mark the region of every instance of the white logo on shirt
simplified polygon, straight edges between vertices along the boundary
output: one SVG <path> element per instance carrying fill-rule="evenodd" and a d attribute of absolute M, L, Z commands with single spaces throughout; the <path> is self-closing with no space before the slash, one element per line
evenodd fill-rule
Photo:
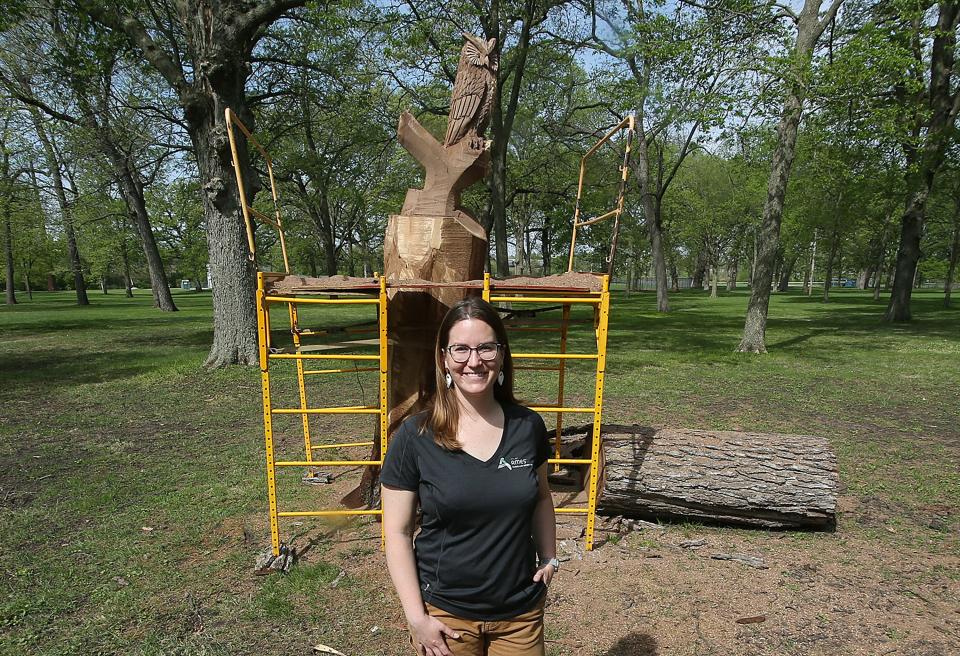
<path fill-rule="evenodd" d="M 498 466 L 498 470 L 505 468 L 512 471 L 512 470 L 517 468 L 532 467 L 532 463 L 524 458 L 512 458 L 508 461 L 501 456 Z"/>

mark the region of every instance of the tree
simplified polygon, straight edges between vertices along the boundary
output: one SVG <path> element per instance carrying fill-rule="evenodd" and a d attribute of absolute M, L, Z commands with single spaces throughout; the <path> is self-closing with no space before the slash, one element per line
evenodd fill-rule
<path fill-rule="evenodd" d="M 85 14 L 124 39 L 157 71 L 176 94 L 182 110 L 200 173 L 213 287 L 214 339 L 205 365 L 211 367 L 258 362 L 253 266 L 247 255 L 245 232 L 239 210 L 239 199 L 225 123 L 225 109 L 230 108 L 252 130 L 255 124 L 246 99 L 246 85 L 251 73 L 251 56 L 269 26 L 291 10 L 305 5 L 305 0 L 222 1 L 198 0 L 143 2 L 108 6 L 92 0 L 74 0 L 78 20 Z M 250 168 L 246 143 L 240 140 L 237 164 L 249 177 L 246 186 L 252 196 L 260 186 Z"/>
<path fill-rule="evenodd" d="M 721 125 L 730 109 L 747 63 L 755 58 L 756 32 L 761 29 L 747 14 L 727 11 L 723 2 L 706 9 L 692 3 L 666 7 L 657 2 L 630 0 L 626 2 L 589 2 L 582 5 L 588 25 L 579 45 L 603 56 L 612 68 L 600 68 L 604 76 L 614 75 L 611 83 L 603 86 L 605 95 L 613 94 L 619 108 L 636 108 L 637 141 L 633 157 L 633 182 L 640 200 L 652 252 L 659 312 L 669 312 L 667 266 L 662 208 L 665 195 L 686 157 L 697 148 L 696 136 L 703 131 Z"/>
<path fill-rule="evenodd" d="M 788 76 L 785 82 L 786 90 L 777 131 L 776 143 L 771 161 L 763 219 L 760 227 L 756 262 L 751 279 L 751 294 L 745 319 L 743 336 L 736 350 L 743 352 L 766 353 L 765 335 L 771 287 L 778 248 L 786 192 L 794 157 L 798 128 L 807 94 L 814 50 L 825 29 L 835 18 L 843 0 L 834 0 L 821 17 L 820 11 L 822 0 L 806 0 L 799 15 L 788 8 L 781 9 L 794 21 L 796 29 L 795 41 L 784 59 Z"/>
<path fill-rule="evenodd" d="M 924 37 L 919 30 L 927 6 L 923 4 L 914 12 L 911 27 L 917 30 L 912 39 L 915 64 L 911 71 L 922 86 L 914 93 L 905 85 L 899 89 L 902 102 L 911 102 L 915 108 L 913 119 L 912 139 L 905 142 L 907 196 L 901 222 L 900 239 L 897 255 L 894 281 L 889 303 L 884 316 L 887 321 L 898 322 L 911 320 L 910 300 L 921 252 L 920 244 L 926 217 L 926 205 L 934 184 L 934 179 L 944 160 L 944 154 L 952 139 L 957 115 L 960 110 L 960 86 L 954 80 L 956 33 L 960 16 L 960 4 L 952 0 L 935 3 L 938 12 L 930 49 L 929 72 L 925 74 L 921 41 Z"/>

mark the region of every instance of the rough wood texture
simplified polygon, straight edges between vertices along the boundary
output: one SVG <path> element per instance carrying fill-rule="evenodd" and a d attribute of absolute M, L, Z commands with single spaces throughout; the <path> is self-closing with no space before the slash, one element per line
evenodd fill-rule
<path fill-rule="evenodd" d="M 598 513 L 647 519 L 652 518 L 687 520 L 770 528 L 805 528 L 832 529 L 835 525 L 836 498 L 839 485 L 836 457 L 826 439 L 812 436 L 676 429 L 654 429 L 637 426 L 603 426 L 604 471 L 602 492 L 598 502 Z"/>
<path fill-rule="evenodd" d="M 398 127 L 398 139 L 402 146 L 421 163 L 425 170 L 424 189 L 408 189 L 401 214 L 407 216 L 442 216 L 477 222 L 460 204 L 461 192 L 484 177 L 489 167 L 490 155 L 487 148 L 475 148 L 471 139 L 463 140 L 446 148 L 408 112 L 403 112 Z M 485 241 L 485 232 L 477 225 L 483 235 Z"/>
<path fill-rule="evenodd" d="M 384 274 L 389 282 L 405 279 L 419 279 L 437 282 L 463 282 L 482 277 L 487 244 L 483 228 L 471 219 L 462 215 L 453 217 L 391 216 L 388 223 L 384 248 Z M 464 298 L 467 292 L 461 287 L 437 287 L 420 291 L 406 291 L 393 289 L 389 291 L 389 330 L 391 343 L 395 345 L 390 351 L 391 388 L 390 417 L 391 431 L 412 409 L 418 397 L 433 391 L 433 348 L 439 322 L 451 305 Z"/>

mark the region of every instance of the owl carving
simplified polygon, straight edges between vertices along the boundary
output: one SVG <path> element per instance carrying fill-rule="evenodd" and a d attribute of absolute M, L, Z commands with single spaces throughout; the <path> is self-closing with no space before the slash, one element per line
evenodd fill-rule
<path fill-rule="evenodd" d="M 498 57 L 495 51 L 496 38 L 486 41 L 471 34 L 464 33 L 465 43 L 461 51 L 452 96 L 444 146 L 451 146 L 469 137 L 471 148 L 479 150 L 484 148 L 484 133 L 489 121 L 497 84 Z"/>

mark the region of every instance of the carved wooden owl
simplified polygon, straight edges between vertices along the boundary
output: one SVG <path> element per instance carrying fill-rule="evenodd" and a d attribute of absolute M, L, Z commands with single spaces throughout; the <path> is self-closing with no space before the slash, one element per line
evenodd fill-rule
<path fill-rule="evenodd" d="M 498 57 L 494 50 L 496 43 L 496 38 L 485 41 L 471 34 L 463 33 L 466 41 L 462 49 L 453 90 L 444 147 L 454 145 L 466 137 L 470 138 L 472 148 L 483 149 L 484 132 L 489 122 L 492 104 L 495 97 L 497 83 Z"/>

